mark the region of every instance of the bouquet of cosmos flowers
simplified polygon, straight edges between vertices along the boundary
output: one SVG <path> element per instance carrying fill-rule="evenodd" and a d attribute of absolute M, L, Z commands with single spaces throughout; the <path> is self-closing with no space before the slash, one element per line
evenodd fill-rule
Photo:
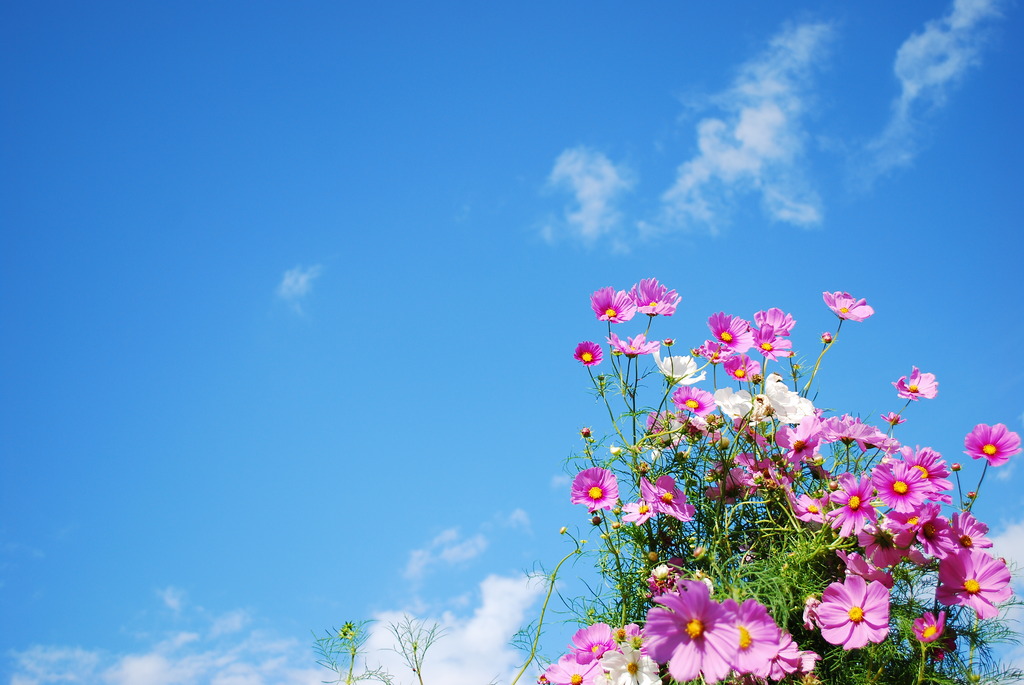
<path fill-rule="evenodd" d="M 673 315 L 681 297 L 651 278 L 623 291 L 603 287 L 590 297 L 594 315 L 608 326 L 606 342 L 580 342 L 573 356 L 589 371 L 597 397 L 607 406 L 611 424 L 606 438 L 582 429 L 583 451 L 575 457 L 570 501 L 585 508 L 595 539 L 576 543 L 592 551 L 605 587 L 578 602 L 582 623 L 567 653 L 548 667 L 538 682 L 562 685 L 698 683 L 943 683 L 1018 682 L 1021 673 L 1000 668 L 992 659 L 991 644 L 1014 636 L 999 608 L 1012 600 L 1008 564 L 989 553 L 988 527 L 970 513 L 985 473 L 1020 451 L 1020 437 L 1001 424 L 976 426 L 965 438 L 965 454 L 985 464 L 974 492 L 960 491 L 960 464 L 950 464 L 934 449 L 900 445 L 895 431 L 910 403 L 937 395 L 935 375 L 917 370 L 893 383 L 904 409 L 882 415 L 877 427 L 854 416 L 815 408 L 809 396 L 823 357 L 835 345 L 844 322 L 862 322 L 875 312 L 867 303 L 844 292 L 823 293 L 824 303 L 839 317 L 835 332 L 821 334 L 822 349 L 809 370 L 796 363 L 791 339 L 794 317 L 777 308 L 755 313 L 752 322 L 721 312 L 708 318 L 710 336 L 687 355 L 671 356 L 674 341 L 649 338 L 656 319 Z"/>

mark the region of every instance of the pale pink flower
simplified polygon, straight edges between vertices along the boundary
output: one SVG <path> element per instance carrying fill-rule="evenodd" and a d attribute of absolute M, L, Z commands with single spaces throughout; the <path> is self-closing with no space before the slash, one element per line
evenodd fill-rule
<path fill-rule="evenodd" d="M 624 291 L 616 291 L 611 287 L 605 287 L 594 292 L 591 297 L 591 306 L 599 320 L 611 323 L 623 323 L 633 318 L 636 313 L 636 306 L 632 298 Z"/>
<path fill-rule="evenodd" d="M 932 399 L 937 395 L 939 383 L 935 380 L 935 375 L 930 373 L 921 373 L 918 368 L 914 365 L 910 377 L 903 376 L 897 381 L 892 383 L 897 390 L 897 395 L 902 398 L 915 401 L 921 398 Z"/>
<path fill-rule="evenodd" d="M 975 459 L 986 458 L 990 466 L 999 466 L 1006 463 L 1010 457 L 1020 452 L 1021 439 L 1017 433 L 1008 430 L 1006 426 L 1000 423 L 993 426 L 979 423 L 965 439 L 965 453 Z"/>
<path fill-rule="evenodd" d="M 974 609 L 981 620 L 994 617 L 1000 613 L 996 605 L 1009 599 L 1012 594 L 1010 587 L 1011 575 L 1005 563 L 984 552 L 962 549 L 949 555 L 939 563 L 939 586 L 936 593 L 937 600 L 947 605 L 966 605 Z"/>
<path fill-rule="evenodd" d="M 817 612 L 823 638 L 831 644 L 840 645 L 846 650 L 864 647 L 869 642 L 880 643 L 887 637 L 889 628 L 889 591 L 878 581 L 868 583 L 858 575 L 848 576 L 844 583 L 834 582 L 825 589 Z"/>
<path fill-rule="evenodd" d="M 856 300 L 847 293 L 838 291 L 833 293 L 823 292 L 823 299 L 826 305 L 841 319 L 848 319 L 854 321 L 862 321 L 874 314 L 873 308 L 868 305 L 865 299 Z"/>
<path fill-rule="evenodd" d="M 624 343 L 615 333 L 611 333 L 607 339 L 609 343 L 613 348 L 627 357 L 634 358 L 641 355 L 650 354 L 659 349 L 661 342 L 657 340 L 647 341 L 644 334 L 638 334 L 637 336 L 628 338 Z"/>
<path fill-rule="evenodd" d="M 633 286 L 629 294 L 636 306 L 638 312 L 652 316 L 662 315 L 667 316 L 673 315 L 681 299 L 675 290 L 670 290 L 653 278 L 642 280 Z"/>

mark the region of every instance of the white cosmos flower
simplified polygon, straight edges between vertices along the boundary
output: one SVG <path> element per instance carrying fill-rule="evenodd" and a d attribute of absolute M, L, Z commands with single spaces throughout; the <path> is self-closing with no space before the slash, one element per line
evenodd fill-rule
<path fill-rule="evenodd" d="M 643 655 L 629 644 L 625 643 L 620 646 L 621 652 L 608 651 L 600 658 L 600 666 L 607 671 L 610 685 L 660 685 L 660 679 L 658 675 L 658 665 L 650 657 Z"/>
<path fill-rule="evenodd" d="M 698 367 L 692 356 L 671 356 L 664 359 L 660 357 L 660 351 L 656 349 L 653 355 L 661 373 L 673 384 L 682 385 L 690 385 L 705 380 L 707 372 L 702 372 L 697 376 Z"/>
<path fill-rule="evenodd" d="M 713 396 L 716 404 L 723 413 L 733 419 L 745 417 L 751 411 L 752 405 L 752 399 L 750 393 L 744 390 L 735 391 L 727 387 L 716 390 Z"/>
<path fill-rule="evenodd" d="M 800 396 L 797 392 L 789 390 L 779 374 L 773 373 L 768 376 L 765 385 L 765 392 L 775 412 L 776 417 L 781 423 L 798 424 L 805 416 L 814 416 L 814 406 L 810 400 Z"/>

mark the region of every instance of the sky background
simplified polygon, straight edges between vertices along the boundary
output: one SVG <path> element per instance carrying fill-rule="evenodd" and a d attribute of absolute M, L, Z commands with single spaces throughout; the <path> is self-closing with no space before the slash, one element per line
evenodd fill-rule
<path fill-rule="evenodd" d="M 12 685 L 63 683 L 269 685 L 319 683 L 309 635 L 357 619 L 381 618 L 370 647 L 387 646 L 378 628 L 401 612 L 441 621 L 450 634 L 436 647 L 426 675 L 448 685 L 505 682 L 520 657 L 506 645 L 513 631 L 536 617 L 539 591 L 523 574 L 570 551 L 558 528 L 585 526 L 586 513 L 569 505 L 565 460 L 579 445 L 580 426 L 607 427 L 571 354 L 576 342 L 605 334 L 588 306 L 591 291 L 655 276 L 684 297 L 676 317 L 657 322 L 655 333 L 694 347 L 707 337 L 706 317 L 718 310 L 745 317 L 774 305 L 795 315 L 795 348 L 815 355 L 819 333 L 836 325 L 820 293 L 841 290 L 869 300 L 877 315 L 847 327 L 826 363 L 818 405 L 871 417 L 901 407 L 891 383 L 917 366 L 939 378 L 939 396 L 910 407 L 896 437 L 964 462 L 963 437 L 979 422 L 1024 431 L 1024 373 L 1019 365 L 1024 154 L 1022 9 L 1009 1 L 626 3 L 563 1 L 510 3 L 38 2 L 0 5 L 0 677 Z M 988 475 L 975 513 L 990 523 L 1001 553 L 1024 563 L 1024 468 L 1014 463 Z M 555 626 L 543 648 L 556 658 L 571 628 Z M 981 473 L 966 463 L 965 488 Z"/>

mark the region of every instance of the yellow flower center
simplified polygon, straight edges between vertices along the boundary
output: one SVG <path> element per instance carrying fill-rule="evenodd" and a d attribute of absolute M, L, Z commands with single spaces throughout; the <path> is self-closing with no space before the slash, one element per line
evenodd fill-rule
<path fill-rule="evenodd" d="M 802 440 L 796 440 L 793 445 L 794 451 L 799 451 L 803 450 L 806 446 L 806 442 Z"/>
<path fill-rule="evenodd" d="M 908 388 L 909 392 L 914 393 L 920 392 L 919 391 L 919 387 L 913 384 L 908 386 Z"/>
<path fill-rule="evenodd" d="M 861 505 L 861 500 L 859 496 L 855 495 L 849 498 L 848 503 L 848 507 L 852 510 L 857 510 Z"/>
<path fill-rule="evenodd" d="M 722 332 L 720 336 L 720 339 L 724 342 L 730 342 L 734 339 L 733 338 L 732 334 L 728 332 Z"/>
<path fill-rule="evenodd" d="M 859 606 L 854 606 L 849 609 L 848 614 L 851 621 L 858 623 L 862 621 L 864 612 Z"/>
<path fill-rule="evenodd" d="M 744 378 L 746 373 L 744 369 L 740 368 L 737 368 L 734 373 L 735 377 L 740 378 Z"/>
<path fill-rule="evenodd" d="M 965 535 L 961 536 L 959 540 L 961 545 L 966 548 L 971 548 L 973 545 L 973 541 L 970 536 L 965 534 Z"/>
<path fill-rule="evenodd" d="M 634 675 L 638 672 L 639 668 L 637 662 L 629 662 L 626 666 L 626 670 L 630 675 Z"/>
<path fill-rule="evenodd" d="M 763 342 L 760 346 L 762 350 L 769 351 L 773 350 L 773 345 L 769 342 Z"/>
<path fill-rule="evenodd" d="M 919 517 L 915 516 L 913 516 L 909 518 L 908 517 L 907 524 L 913 526 L 917 524 L 919 520 Z"/>
<path fill-rule="evenodd" d="M 688 622 L 686 628 L 686 632 L 691 639 L 697 639 L 703 634 L 704 630 L 703 624 L 700 620 L 695 618 Z"/>
<path fill-rule="evenodd" d="M 650 507 L 648 505 L 644 504 L 640 504 L 638 508 L 638 513 L 642 515 L 647 513 L 650 511 Z M 623 640 L 625 636 L 623 632 Z"/>
<path fill-rule="evenodd" d="M 685 406 L 691 410 L 695 410 L 699 408 L 699 403 L 694 399 L 689 399 L 685 401 Z"/>
<path fill-rule="evenodd" d="M 985 454 L 990 456 L 995 455 L 997 451 L 997 447 L 993 444 L 990 443 L 983 446 L 981 451 Z"/>
<path fill-rule="evenodd" d="M 841 313 L 849 313 L 849 308 L 845 307 L 841 307 L 840 310 Z"/>
<path fill-rule="evenodd" d="M 661 501 L 667 503 L 671 503 L 674 499 L 674 494 L 670 492 L 665 492 L 660 497 Z"/>
<path fill-rule="evenodd" d="M 615 309 L 610 307 L 606 309 L 605 314 L 607 317 L 611 318 L 615 317 L 617 313 Z"/>
<path fill-rule="evenodd" d="M 752 639 L 748 630 L 744 626 L 739 626 L 739 645 L 741 649 L 748 649 L 752 643 Z"/>
<path fill-rule="evenodd" d="M 908 492 L 909 488 L 906 482 L 902 481 L 895 481 L 892 486 L 893 491 L 898 494 L 904 494 Z"/>
<path fill-rule="evenodd" d="M 964 583 L 964 589 L 970 594 L 977 594 L 981 589 L 980 585 L 976 579 L 967 579 Z"/>
<path fill-rule="evenodd" d="M 926 468 L 920 465 L 914 465 L 914 469 L 915 468 L 920 471 L 922 475 L 925 479 L 929 478 L 930 474 Z"/>
<path fill-rule="evenodd" d="M 601 646 L 602 645 L 596 644 L 591 647 L 592 654 L 593 653 L 597 654 L 596 653 L 600 650 Z"/>
<path fill-rule="evenodd" d="M 651 301 L 648 306 L 653 307 L 657 306 L 659 302 L 655 301 Z"/>
<path fill-rule="evenodd" d="M 818 506 L 814 505 L 815 504 L 810 504 L 807 508 L 810 513 L 812 513 L 816 514 L 820 511 Z"/>
<path fill-rule="evenodd" d="M 595 501 L 600 500 L 603 496 L 603 489 L 597 486 L 594 486 L 589 489 L 588 493 L 588 497 Z"/>
<path fill-rule="evenodd" d="M 583 682 L 583 676 L 579 674 L 573 674 L 570 678 L 571 685 L 581 685 Z"/>
<path fill-rule="evenodd" d="M 590 362 L 594 359 L 592 353 L 588 352 L 584 352 L 581 356 L 582 360 L 585 362 Z"/>
<path fill-rule="evenodd" d="M 614 634 L 614 639 L 618 642 L 623 642 L 626 638 L 626 632 L 625 628 L 617 628 Z M 643 509 L 643 506 L 640 507 Z"/>
<path fill-rule="evenodd" d="M 937 633 L 937 626 L 933 625 L 928 625 L 922 632 L 922 637 L 926 639 L 930 638 Z"/>

